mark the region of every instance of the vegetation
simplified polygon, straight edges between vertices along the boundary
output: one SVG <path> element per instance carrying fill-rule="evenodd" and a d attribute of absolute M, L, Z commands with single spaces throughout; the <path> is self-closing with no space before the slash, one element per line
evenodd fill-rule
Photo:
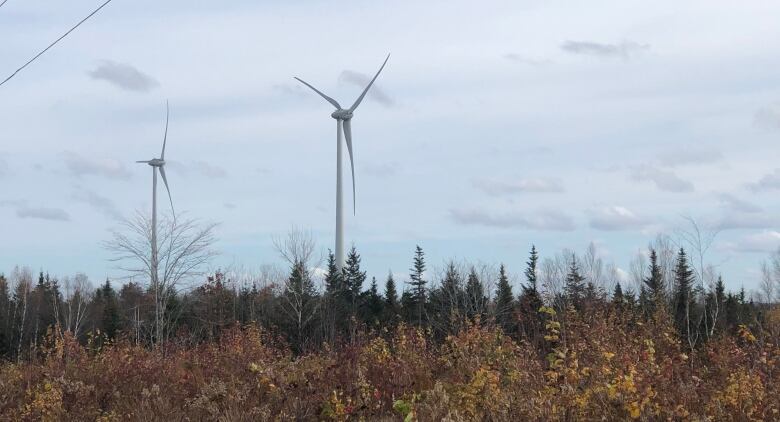
<path fill-rule="evenodd" d="M 674 260 L 659 260 L 657 250 L 650 251 L 650 263 L 637 276 L 638 297 L 625 280 L 612 286 L 588 258 L 565 252 L 558 261 L 542 261 L 533 247 L 516 294 L 505 265 L 496 271 L 449 261 L 439 276 L 429 275 L 422 247 L 415 250 L 410 277 L 412 284 L 399 298 L 397 281 L 390 273 L 383 286 L 360 269 L 361 255 L 353 247 L 343 271 L 338 272 L 331 254 L 319 289 L 308 262 L 311 251 L 288 244 L 290 270 L 283 275 L 258 277 L 252 284 L 239 285 L 219 271 L 191 290 L 167 294 L 164 342 L 155 338 L 158 327 L 154 290 L 131 282 L 117 289 L 108 281 L 92 292 L 81 277 L 58 280 L 41 273 L 34 284 L 29 270 L 16 268 L 9 279 L 0 276 L 0 351 L 6 362 L 0 365 L 0 419 L 47 420 L 461 420 L 767 420 L 780 418 L 780 309 L 768 302 L 749 301 L 745 292 L 727 293 L 720 277 L 710 286 L 701 283 L 684 250 L 678 250 Z"/>

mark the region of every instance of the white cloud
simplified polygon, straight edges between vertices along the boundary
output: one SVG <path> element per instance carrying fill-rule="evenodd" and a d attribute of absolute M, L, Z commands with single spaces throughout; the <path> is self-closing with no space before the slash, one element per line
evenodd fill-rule
<path fill-rule="evenodd" d="M 692 183 L 682 179 L 673 172 L 668 170 L 663 170 L 651 165 L 641 165 L 631 168 L 631 179 L 638 181 L 652 181 L 659 190 L 677 193 L 685 193 L 694 191 L 694 187 Z"/>
<path fill-rule="evenodd" d="M 590 226 L 595 229 L 609 231 L 614 231 L 636 229 L 640 229 L 647 225 L 647 219 L 638 216 L 630 210 L 621 206 L 608 206 L 589 211 L 590 217 Z"/>
<path fill-rule="evenodd" d="M 697 164 L 708 164 L 716 162 L 722 159 L 723 155 L 721 152 L 714 149 L 696 148 L 681 148 L 679 149 L 665 152 L 659 155 L 659 163 L 664 166 L 671 167 L 676 167 L 684 165 Z"/>
<path fill-rule="evenodd" d="M 575 224 L 569 216 L 559 211 L 552 210 L 542 211 L 538 211 L 530 213 L 525 212 L 515 211 L 500 213 L 493 213 L 484 210 L 468 209 L 454 209 L 450 211 L 450 215 L 456 223 L 467 225 L 477 225 L 493 227 L 519 227 L 529 229 L 548 231 L 571 231 L 576 228 Z"/>
<path fill-rule="evenodd" d="M 524 178 L 513 181 L 508 181 L 485 179 L 478 179 L 473 181 L 473 185 L 484 192 L 491 195 L 496 196 L 519 193 L 559 193 L 564 191 L 563 183 L 558 179 L 548 178 Z"/>
<path fill-rule="evenodd" d="M 777 250 L 780 245 L 780 232 L 771 230 L 765 231 L 744 236 L 735 242 L 727 242 L 721 245 L 725 249 L 740 252 L 765 253 Z"/>
<path fill-rule="evenodd" d="M 100 176 L 111 179 L 130 179 L 131 173 L 121 161 L 115 159 L 86 157 L 71 151 L 63 151 L 61 155 L 70 174 L 76 177 L 89 176 L 93 175 Z"/>

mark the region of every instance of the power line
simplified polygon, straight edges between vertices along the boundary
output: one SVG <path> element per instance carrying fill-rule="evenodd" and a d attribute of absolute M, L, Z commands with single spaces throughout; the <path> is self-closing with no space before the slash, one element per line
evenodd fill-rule
<path fill-rule="evenodd" d="M 73 27 L 60 37 L 36 55 L 0 83 L 0 86 L 4 85 L 7 82 L 12 78 L 18 73 L 29 65 L 45 53 L 60 41 L 63 39 L 80 26 L 107 5 L 114 0 L 107 0 L 91 13 L 79 22 Z M 8 0 L 4 0 L 0 5 L 1 6 Z"/>
<path fill-rule="evenodd" d="M 4 1 L 0 2 L 0 7 L 1 7 L 9 0 L 2 0 Z"/>

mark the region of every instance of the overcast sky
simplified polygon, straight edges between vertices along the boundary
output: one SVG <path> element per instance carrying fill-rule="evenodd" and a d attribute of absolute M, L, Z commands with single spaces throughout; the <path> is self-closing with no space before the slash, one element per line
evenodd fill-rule
<path fill-rule="evenodd" d="M 115 0 L 89 22 L 0 89 L 0 271 L 9 273 L 16 263 L 62 276 L 84 271 L 95 281 L 120 275 L 100 245 L 121 217 L 150 207 L 151 168 L 133 162 L 158 156 L 168 98 L 171 112 L 167 159 L 174 204 L 190 217 L 220 223 L 217 265 L 250 268 L 279 261 L 270 240 L 295 226 L 312 229 L 322 250 L 333 246 L 336 132 L 330 105 L 292 80 L 297 75 L 348 105 L 388 53 L 393 53 L 385 70 L 353 120 L 357 184 L 357 215 L 346 218 L 347 242 L 357 245 L 368 273 L 382 280 L 390 269 L 406 280 L 415 244 L 421 244 L 434 268 L 450 257 L 505 264 L 519 274 L 533 242 L 546 257 L 566 248 L 582 251 L 593 241 L 604 258 L 627 270 L 631 258 L 659 232 L 674 234 L 686 215 L 722 229 L 709 256 L 731 289 L 758 287 L 760 262 L 780 244 L 780 163 L 778 159 L 780 133 L 780 3 L 773 1 L 622 1 L 392 2 L 297 2 Z M 0 74 L 1 80 L 99 4 L 95 1 L 11 0 L 0 9 Z"/>

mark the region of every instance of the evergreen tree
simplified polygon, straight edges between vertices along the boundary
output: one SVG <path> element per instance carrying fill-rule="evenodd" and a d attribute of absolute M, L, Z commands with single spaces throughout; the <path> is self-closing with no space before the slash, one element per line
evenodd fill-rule
<path fill-rule="evenodd" d="M 350 317 L 356 316 L 358 310 L 361 306 L 360 302 L 362 289 L 367 276 L 365 271 L 361 271 L 360 265 L 361 261 L 361 257 L 353 245 L 347 256 L 346 265 L 343 270 L 344 289 L 347 304 L 350 310 Z"/>
<path fill-rule="evenodd" d="M 518 300 L 518 308 L 519 324 L 518 328 L 535 342 L 540 342 L 542 338 L 542 325 L 543 321 L 539 311 L 543 304 L 537 285 L 537 276 L 538 254 L 537 250 L 533 244 L 525 271 L 526 283 L 522 286 L 522 290 Z"/>
<path fill-rule="evenodd" d="M 681 337 L 690 343 L 692 339 L 691 324 L 691 307 L 693 299 L 692 294 L 692 288 L 694 280 L 694 274 L 688 263 L 687 256 L 683 248 L 681 248 L 678 253 L 675 271 L 675 284 L 676 290 L 674 299 L 675 305 L 674 322 Z"/>
<path fill-rule="evenodd" d="M 416 317 L 418 326 L 421 326 L 423 322 L 424 310 L 426 302 L 426 286 L 427 282 L 424 278 L 424 274 L 426 267 L 424 253 L 421 247 L 417 244 L 410 275 L 410 283 L 413 289 L 416 308 L 417 313 Z"/>
<path fill-rule="evenodd" d="M 293 347 L 299 352 L 303 351 L 307 341 L 309 330 L 314 324 L 318 302 L 317 294 L 312 281 L 306 269 L 303 264 L 299 263 L 292 267 L 280 299 L 281 314 L 279 316 L 283 318 L 280 325 L 286 328 L 287 334 Z"/>
<path fill-rule="evenodd" d="M 378 286 L 376 278 L 372 276 L 372 281 L 370 287 L 367 291 L 362 293 L 363 298 L 361 301 L 361 319 L 370 327 L 378 327 L 384 310 L 383 301 L 378 291 Z"/>
<path fill-rule="evenodd" d="M 394 323 L 400 310 L 399 307 L 397 291 L 396 285 L 393 277 L 392 272 L 388 272 L 388 276 L 385 284 L 384 301 L 384 315 L 383 320 L 387 323 Z"/>
<path fill-rule="evenodd" d="M 645 311 L 648 316 L 654 315 L 657 310 L 664 306 L 665 300 L 665 289 L 662 272 L 657 260 L 657 255 L 655 250 L 651 248 L 650 255 L 649 274 L 647 278 L 643 279 L 643 285 L 642 287 L 647 289 L 644 306 L 646 306 Z"/>
<path fill-rule="evenodd" d="M 615 308 L 619 311 L 624 310 L 626 302 L 625 299 L 622 288 L 619 282 L 617 282 L 614 288 L 612 296 L 612 302 Z"/>
<path fill-rule="evenodd" d="M 499 277 L 495 302 L 495 306 L 496 322 L 505 332 L 509 333 L 514 332 L 514 295 L 506 273 L 505 266 L 501 263 L 499 270 Z"/>
<path fill-rule="evenodd" d="M 112 287 L 108 278 L 105 283 L 99 291 L 101 299 L 102 305 L 101 325 L 103 331 L 109 339 L 114 339 L 120 328 L 120 320 L 117 300 L 115 291 Z"/>
<path fill-rule="evenodd" d="M 477 274 L 476 270 L 473 266 L 469 273 L 465 289 L 467 308 L 466 315 L 472 319 L 479 317 L 481 318 L 485 315 L 487 299 L 485 296 L 485 290 L 482 282 Z"/>
<path fill-rule="evenodd" d="M 584 283 L 585 279 L 581 274 L 577 261 L 576 256 L 572 255 L 572 259 L 566 276 L 564 290 L 567 303 L 579 310 L 581 308 L 585 291 L 585 287 Z"/>

